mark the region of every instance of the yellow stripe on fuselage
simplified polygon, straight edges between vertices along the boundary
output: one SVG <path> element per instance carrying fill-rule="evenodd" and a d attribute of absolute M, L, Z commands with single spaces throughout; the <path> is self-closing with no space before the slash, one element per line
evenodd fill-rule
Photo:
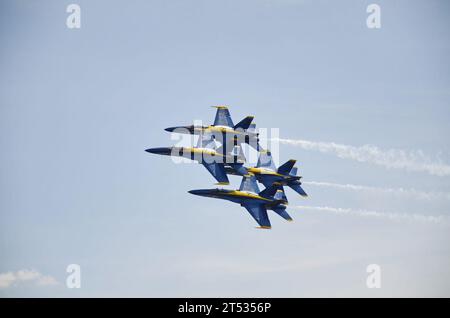
<path fill-rule="evenodd" d="M 247 136 L 247 135 L 256 137 L 256 134 L 241 130 L 236 130 L 231 127 L 223 126 L 215 126 L 209 125 L 211 126 L 203 127 L 194 127 L 194 132 L 203 133 L 217 133 L 233 135 L 237 136 L 240 135 Z"/>
<path fill-rule="evenodd" d="M 187 147 L 183 147 L 183 157 L 184 157 L 189 154 L 190 156 L 191 154 L 212 155 L 218 157 L 225 158 L 220 160 L 224 161 L 222 162 L 229 163 L 233 163 L 235 162 L 234 157 L 229 155 L 225 155 L 213 149 L 203 148 Z M 243 163 L 245 162 L 241 160 L 237 160 L 237 163 Z"/>
<path fill-rule="evenodd" d="M 221 154 L 216 151 L 212 149 L 202 148 L 184 147 L 183 148 L 183 152 L 187 152 L 197 154 L 207 154 L 211 155 L 222 156 L 222 154 Z"/>
<path fill-rule="evenodd" d="M 257 199 L 267 201 L 272 201 L 272 200 L 265 198 L 253 193 L 245 192 L 237 190 L 232 190 L 232 191 L 225 193 L 228 195 L 245 198 L 253 199 Z"/>
<path fill-rule="evenodd" d="M 283 177 L 284 176 L 274 171 L 266 169 L 264 169 L 256 167 L 251 167 L 247 169 L 248 171 L 254 174 L 263 175 L 270 175 Z"/>
<path fill-rule="evenodd" d="M 216 132 L 229 134 L 238 135 L 247 135 L 247 133 L 241 130 L 236 130 L 230 127 L 222 126 L 209 126 L 205 128 L 204 127 L 204 131 L 208 133 L 212 133 Z"/>

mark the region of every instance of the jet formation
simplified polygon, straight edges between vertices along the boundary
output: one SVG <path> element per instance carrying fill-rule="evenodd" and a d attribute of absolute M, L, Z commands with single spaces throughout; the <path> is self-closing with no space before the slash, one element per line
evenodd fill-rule
<path fill-rule="evenodd" d="M 291 159 L 277 168 L 274 163 L 271 152 L 262 148 L 259 142 L 259 135 L 256 131 L 256 126 L 253 122 L 254 116 L 247 116 L 234 126 L 229 110 L 227 106 L 212 106 L 217 108 L 215 119 L 213 125 L 194 125 L 169 127 L 164 130 L 174 133 L 199 135 L 196 147 L 162 147 L 145 149 L 150 153 L 190 159 L 203 165 L 216 180 L 218 185 L 229 185 L 228 175 L 241 176 L 242 180 L 238 190 L 232 190 L 220 188 L 190 190 L 189 193 L 200 196 L 226 200 L 239 204 L 246 209 L 262 229 L 270 229 L 271 225 L 267 211 L 271 210 L 289 222 L 293 220 L 286 210 L 288 202 L 284 189 L 284 185 L 289 187 L 303 197 L 307 196 L 300 182 L 301 176 L 297 176 L 296 160 Z M 242 147 L 244 143 L 258 151 L 258 161 L 255 167 L 245 166 L 246 159 L 242 152 Z M 264 190 L 260 191 L 258 183 L 264 185 Z"/>

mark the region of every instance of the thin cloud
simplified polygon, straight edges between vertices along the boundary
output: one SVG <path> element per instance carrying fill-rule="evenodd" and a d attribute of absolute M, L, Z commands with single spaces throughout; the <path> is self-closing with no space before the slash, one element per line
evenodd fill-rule
<path fill-rule="evenodd" d="M 6 288 L 23 283 L 32 283 L 39 286 L 44 286 L 57 285 L 58 281 L 53 277 L 48 275 L 44 275 L 37 271 L 33 270 L 24 269 L 14 272 L 0 273 L 0 288 Z"/>
<path fill-rule="evenodd" d="M 10 272 L 6 272 L 8 273 L 1 273 L 0 276 L 0 288 L 6 288 L 10 286 L 16 281 L 16 277 L 14 273 Z"/>
<path fill-rule="evenodd" d="M 437 216 L 433 216 L 417 214 L 385 212 L 374 211 L 345 208 L 341 208 L 324 206 L 295 206 L 291 208 L 297 209 L 313 211 L 326 212 L 332 213 L 340 215 L 354 215 L 358 216 L 369 217 L 384 218 L 394 220 L 402 220 L 424 222 L 428 222 L 437 224 L 441 224 L 443 223 L 448 224 L 450 220 L 448 216 L 439 215 Z"/>
<path fill-rule="evenodd" d="M 414 189 L 396 188 L 387 188 L 367 186 L 362 185 L 348 184 L 343 184 L 327 182 L 311 181 L 306 181 L 302 184 L 320 187 L 325 187 L 342 190 L 358 191 L 362 191 L 376 193 L 380 193 L 406 197 L 432 201 L 433 200 L 443 199 L 450 200 L 450 193 L 434 191 L 430 192 L 422 191 Z"/>
<path fill-rule="evenodd" d="M 424 154 L 421 150 L 413 151 L 409 151 L 398 149 L 390 149 L 384 150 L 372 145 L 364 145 L 359 147 L 331 142 L 318 142 L 299 139 L 290 139 L 272 138 L 282 144 L 292 145 L 307 150 L 320 151 L 318 152 L 333 154 L 340 158 L 354 160 L 360 162 L 365 162 L 385 167 L 391 169 L 403 169 L 409 171 L 426 172 L 432 175 L 441 176 L 450 176 L 450 165 L 441 162 L 440 158 L 432 159 Z"/>

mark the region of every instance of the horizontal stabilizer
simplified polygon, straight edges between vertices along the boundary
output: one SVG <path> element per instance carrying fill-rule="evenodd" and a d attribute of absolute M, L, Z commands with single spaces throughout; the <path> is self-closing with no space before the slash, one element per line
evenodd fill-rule
<path fill-rule="evenodd" d="M 288 221 L 292 221 L 293 220 L 289 214 L 287 212 L 285 208 L 275 208 L 272 210 L 283 218 Z"/>
<path fill-rule="evenodd" d="M 289 183 L 288 186 L 292 188 L 295 191 L 302 196 L 307 197 L 305 196 L 309 196 L 307 194 L 300 185 L 301 184 L 295 183 Z"/>

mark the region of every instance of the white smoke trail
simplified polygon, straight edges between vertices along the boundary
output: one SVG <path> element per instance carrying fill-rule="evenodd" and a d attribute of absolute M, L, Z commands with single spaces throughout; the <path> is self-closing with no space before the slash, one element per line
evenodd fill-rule
<path fill-rule="evenodd" d="M 385 218 L 393 220 L 403 220 L 425 222 L 429 222 L 438 224 L 443 223 L 448 224 L 450 220 L 448 216 L 439 215 L 437 216 L 430 216 L 418 214 L 395 213 L 389 212 L 381 212 L 375 211 L 354 209 L 344 208 L 339 208 L 324 206 L 293 206 L 292 208 L 296 209 L 334 213 L 340 215 L 354 215 L 366 217 L 370 217 Z"/>
<path fill-rule="evenodd" d="M 271 139 L 284 144 L 296 146 L 306 150 L 313 150 L 321 152 L 334 154 L 340 158 L 370 163 L 388 168 L 404 169 L 410 171 L 426 172 L 432 175 L 441 176 L 450 176 L 450 165 L 441 162 L 439 158 L 432 160 L 420 150 L 416 151 L 407 151 L 399 149 L 390 149 L 384 150 L 372 145 L 365 145 L 358 147 L 330 142 L 319 142 L 297 139 L 299 140 L 276 138 Z"/>
<path fill-rule="evenodd" d="M 424 200 L 434 200 L 443 199 L 450 200 L 450 193 L 440 192 L 430 192 L 422 191 L 414 189 L 394 188 L 385 188 L 368 186 L 349 184 L 342 184 L 326 182 L 308 181 L 303 182 L 303 184 L 321 187 L 327 187 L 337 189 L 359 191 L 363 191 L 381 193 L 394 195 L 411 197 Z"/>

